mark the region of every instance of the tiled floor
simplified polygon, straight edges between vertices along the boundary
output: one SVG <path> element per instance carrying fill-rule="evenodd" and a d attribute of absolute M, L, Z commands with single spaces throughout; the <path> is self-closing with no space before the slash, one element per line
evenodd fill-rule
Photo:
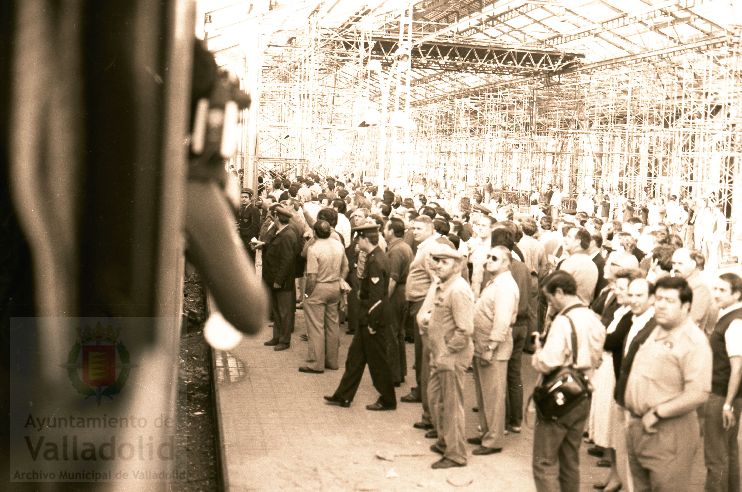
<path fill-rule="evenodd" d="M 445 470 L 431 470 L 429 465 L 439 458 L 428 449 L 432 441 L 424 438 L 423 433 L 411 426 L 420 416 L 420 405 L 400 403 L 394 412 L 368 412 L 364 406 L 377 400 L 367 372 L 351 407 L 347 409 L 326 405 L 322 396 L 332 394 L 342 375 L 342 370 L 316 375 L 298 373 L 297 368 L 305 363 L 307 344 L 299 340 L 299 335 L 305 332 L 303 313 L 298 311 L 294 337 L 290 351 L 276 352 L 262 343 L 270 337 L 270 328 L 257 338 L 247 339 L 233 352 L 216 354 L 217 363 L 227 369 L 217 388 L 228 485 L 232 491 L 255 490 L 413 490 L 534 491 L 530 462 L 533 431 L 524 426 L 522 434 L 507 436 L 503 453 L 484 457 L 470 456 L 468 467 Z M 588 456 L 582 445 L 582 491 L 592 490 L 592 484 L 603 479 L 608 470 L 595 467 L 596 459 Z M 468 436 L 476 436 L 477 416 L 470 410 L 474 404 L 473 381 L 469 376 L 466 389 Z M 691 490 L 699 490 L 703 479 L 702 458 L 699 453 Z M 529 392 L 535 378 L 527 355 L 524 359 L 524 378 Z M 352 336 L 343 334 L 340 352 L 342 365 Z M 410 364 L 407 381 L 414 381 L 412 345 L 407 345 Z M 398 391 L 397 397 L 407 393 L 410 385 L 405 383 Z"/>

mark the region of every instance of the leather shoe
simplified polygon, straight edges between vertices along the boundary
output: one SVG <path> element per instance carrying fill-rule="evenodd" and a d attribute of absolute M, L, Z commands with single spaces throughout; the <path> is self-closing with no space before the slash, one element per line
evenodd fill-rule
<path fill-rule="evenodd" d="M 425 433 L 425 438 L 433 439 L 437 439 L 438 437 L 438 435 L 437 430 L 433 429 L 428 431 Z"/>
<path fill-rule="evenodd" d="M 274 346 L 274 351 L 281 351 L 286 350 L 290 348 L 290 345 L 288 344 L 279 343 L 278 345 Z"/>
<path fill-rule="evenodd" d="M 299 372 L 313 374 L 322 374 L 325 372 L 322 370 L 317 370 L 307 366 L 303 366 L 298 369 Z"/>
<path fill-rule="evenodd" d="M 480 445 L 482 444 L 481 437 L 473 437 L 471 438 L 467 438 L 467 442 L 470 444 L 482 446 Z"/>
<path fill-rule="evenodd" d="M 428 430 L 433 429 L 434 426 L 430 423 L 419 421 L 421 422 L 415 422 L 413 425 L 414 428 L 424 430 Z"/>
<path fill-rule="evenodd" d="M 480 446 L 472 451 L 473 456 L 474 455 L 488 455 L 498 453 L 502 452 L 502 448 L 490 448 L 482 446 Z"/>
<path fill-rule="evenodd" d="M 508 426 L 507 425 L 506 430 L 513 433 L 521 433 L 522 429 L 520 426 Z"/>
<path fill-rule="evenodd" d="M 338 398 L 333 395 L 334 396 L 323 396 L 326 401 L 326 402 L 333 405 L 337 405 L 344 408 L 348 408 L 351 404 L 350 400 L 345 400 Z"/>
<path fill-rule="evenodd" d="M 587 453 L 592 456 L 602 458 L 604 454 L 604 448 L 598 447 L 599 446 L 594 446 L 587 449 Z"/>
<path fill-rule="evenodd" d="M 372 411 L 387 411 L 396 410 L 396 406 L 387 406 L 382 403 L 378 401 L 374 403 L 366 406 L 366 409 Z"/>
<path fill-rule="evenodd" d="M 430 446 L 430 450 L 436 453 L 443 455 L 445 454 L 445 450 L 442 448 L 436 443 Z"/>
<path fill-rule="evenodd" d="M 474 407 L 472 407 L 472 412 L 477 413 L 479 412 L 479 408 L 476 406 Z"/>
<path fill-rule="evenodd" d="M 277 339 L 271 339 L 265 342 L 264 341 L 264 346 L 276 346 L 279 344 L 279 340 Z"/>
<path fill-rule="evenodd" d="M 607 484 L 608 483 L 604 483 L 598 482 L 593 484 L 593 489 L 598 490 L 602 490 L 606 488 Z"/>
<path fill-rule="evenodd" d="M 406 395 L 402 396 L 400 399 L 401 402 L 410 403 L 421 403 L 421 399 L 417 390 L 417 388 L 414 388 L 409 391 L 411 392 Z"/>
<path fill-rule="evenodd" d="M 597 462 L 597 466 L 600 467 L 608 468 L 611 467 L 611 461 L 609 460 L 602 459 Z"/>
<path fill-rule="evenodd" d="M 444 457 L 439 460 L 431 465 L 431 468 L 436 469 L 445 469 L 455 467 L 463 467 L 467 465 L 461 464 Z"/>
<path fill-rule="evenodd" d="M 300 335 L 300 337 L 301 342 L 302 341 L 306 341 L 304 342 L 308 341 L 308 336 L 304 334 Z"/>

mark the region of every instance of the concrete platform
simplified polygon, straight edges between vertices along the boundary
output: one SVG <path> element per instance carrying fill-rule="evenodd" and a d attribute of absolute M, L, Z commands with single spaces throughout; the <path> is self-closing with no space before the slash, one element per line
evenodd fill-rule
<path fill-rule="evenodd" d="M 217 389 L 227 487 L 232 491 L 263 490 L 320 490 L 324 491 L 373 490 L 407 490 L 535 491 L 531 473 L 532 430 L 524 425 L 522 433 L 506 436 L 506 447 L 501 454 L 480 457 L 470 455 L 468 467 L 445 470 L 432 470 L 429 466 L 439 458 L 428 449 L 433 441 L 424 438 L 423 432 L 411 426 L 420 417 L 420 404 L 399 403 L 397 411 L 388 412 L 368 412 L 364 405 L 375 402 L 377 396 L 367 371 L 352 406 L 346 409 L 324 404 L 322 396 L 332 394 L 342 375 L 342 370 L 351 336 L 343 334 L 341 345 L 341 369 L 314 376 L 297 372 L 306 357 L 307 343 L 299 340 L 299 335 L 305 333 L 303 313 L 297 310 L 296 332 L 289 351 L 276 352 L 262 343 L 270 337 L 270 328 L 257 338 L 245 340 L 233 353 L 216 352 L 215 359 L 221 374 Z M 591 491 L 593 483 L 601 481 L 607 476 L 608 469 L 596 467 L 597 460 L 586 453 L 587 445 L 583 444 L 581 451 L 581 491 Z M 466 388 L 468 437 L 477 435 L 477 416 L 470 408 L 475 405 L 473 379 L 469 376 Z M 701 490 L 705 474 L 702 462 L 702 453 L 698 453 L 690 490 Z M 408 345 L 408 382 L 398 389 L 397 398 L 406 394 L 414 380 L 412 345 Z M 529 395 L 535 379 L 529 357 L 523 359 L 526 390 Z"/>

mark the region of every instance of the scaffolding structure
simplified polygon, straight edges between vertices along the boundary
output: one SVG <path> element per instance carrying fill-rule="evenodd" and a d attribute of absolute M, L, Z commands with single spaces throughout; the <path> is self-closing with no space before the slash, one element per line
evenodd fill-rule
<path fill-rule="evenodd" d="M 462 190 L 478 186 L 488 177 L 496 188 L 526 191 L 556 184 L 571 197 L 583 192 L 617 193 L 639 202 L 674 194 L 688 200 L 715 198 L 732 224 L 730 236 L 742 236 L 742 226 L 730 219 L 742 213 L 742 113 L 742 17 L 729 0 L 628 0 L 538 1 L 425 0 L 396 3 L 392 10 L 369 4 L 342 15 L 342 21 L 328 26 L 325 2 L 321 2 L 288 38 L 264 45 L 257 153 L 259 162 L 285 162 L 297 175 L 312 171 L 360 177 L 397 188 L 423 180 L 444 189 Z"/>

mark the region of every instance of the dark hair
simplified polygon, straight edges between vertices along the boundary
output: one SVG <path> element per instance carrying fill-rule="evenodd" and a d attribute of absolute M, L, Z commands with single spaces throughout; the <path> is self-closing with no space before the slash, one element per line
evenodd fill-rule
<path fill-rule="evenodd" d="M 692 248 L 689 252 L 690 258 L 695 262 L 698 270 L 703 270 L 705 266 L 705 258 L 701 252 Z"/>
<path fill-rule="evenodd" d="M 327 221 L 332 228 L 336 227 L 338 220 L 338 212 L 332 208 L 327 207 L 318 211 L 317 216 L 318 221 L 321 220 Z"/>
<path fill-rule="evenodd" d="M 516 223 L 511 220 L 507 220 L 498 223 L 498 225 L 506 228 L 511 231 L 513 235 L 513 239 L 516 244 L 522 238 L 523 234 L 521 229 Z"/>
<path fill-rule="evenodd" d="M 376 224 L 380 226 L 380 229 L 383 229 L 385 222 L 384 218 L 377 214 L 370 215 L 370 216 L 376 223 Z"/>
<path fill-rule="evenodd" d="M 723 281 L 729 284 L 731 289 L 732 293 L 742 293 L 742 278 L 738 275 L 734 273 L 729 272 L 720 275 L 719 278 Z"/>
<path fill-rule="evenodd" d="M 331 231 L 332 229 L 328 221 L 319 219 L 315 223 L 313 229 L 316 236 L 320 239 L 326 239 L 330 237 Z"/>
<path fill-rule="evenodd" d="M 499 246 L 503 246 L 512 252 L 514 245 L 514 237 L 512 232 L 508 228 L 502 227 L 497 227 L 492 231 L 491 238 L 491 247 Z"/>
<path fill-rule="evenodd" d="M 537 224 L 533 218 L 527 218 L 522 220 L 521 221 L 521 228 L 524 234 L 530 237 L 534 235 L 537 231 Z"/>
<path fill-rule="evenodd" d="M 670 289 L 678 291 L 679 298 L 682 304 L 688 303 L 692 303 L 693 299 L 693 292 L 688 283 L 684 278 L 680 277 L 665 276 L 657 280 L 655 287 L 655 291 L 659 289 Z"/>
<path fill-rule="evenodd" d="M 585 250 L 589 248 L 591 239 L 590 233 L 584 228 L 578 226 L 575 236 L 580 242 L 580 247 Z"/>
<path fill-rule="evenodd" d="M 337 194 L 339 198 L 344 200 L 349 194 L 349 193 L 347 189 L 343 188 L 337 192 Z"/>
<path fill-rule="evenodd" d="M 564 270 L 557 270 L 547 276 L 543 281 L 543 291 L 548 294 L 553 295 L 557 289 L 561 289 L 564 294 L 569 295 L 576 295 L 577 289 L 577 285 L 573 276 Z"/>
<path fill-rule="evenodd" d="M 450 232 L 450 227 L 449 223 L 445 220 L 440 218 L 433 219 L 434 228 L 436 232 L 443 236 L 447 236 Z"/>
<path fill-rule="evenodd" d="M 332 201 L 332 207 L 336 209 L 337 209 L 338 214 L 339 213 L 345 214 L 347 209 L 346 203 L 343 199 L 339 198 L 337 198 Z"/>
<path fill-rule="evenodd" d="M 550 216 L 546 215 L 542 217 L 541 216 L 540 221 L 541 227 L 546 230 L 552 230 L 552 219 Z"/>
<path fill-rule="evenodd" d="M 603 240 L 602 235 L 598 234 L 592 234 L 591 237 L 591 241 L 595 242 L 596 247 L 601 248 L 603 244 Z"/>
<path fill-rule="evenodd" d="M 421 208 L 420 213 L 421 215 L 425 215 L 431 218 L 432 219 L 434 219 L 436 215 L 436 210 L 431 207 L 430 207 L 425 206 Z"/>
<path fill-rule="evenodd" d="M 405 227 L 404 222 L 400 219 L 395 217 L 390 219 L 387 224 L 389 228 L 393 233 L 395 237 L 400 238 L 404 237 L 405 231 Z"/>
<path fill-rule="evenodd" d="M 658 265 L 663 271 L 670 272 L 672 271 L 672 256 L 676 248 L 666 244 L 662 244 L 655 247 L 652 251 L 652 258 L 657 261 Z"/>
<path fill-rule="evenodd" d="M 598 217 L 596 217 L 592 219 L 593 221 L 593 223 L 596 229 L 600 230 L 600 228 L 604 225 L 604 221 L 600 218 Z"/>
<path fill-rule="evenodd" d="M 451 241 L 451 242 L 457 251 L 460 246 L 460 244 L 461 238 L 455 234 L 452 233 L 447 235 L 448 240 Z"/>
<path fill-rule="evenodd" d="M 683 240 L 679 235 L 675 234 L 669 234 L 666 239 L 665 243 L 673 247 L 674 250 L 683 247 Z"/>
<path fill-rule="evenodd" d="M 392 210 L 391 206 L 385 203 L 381 205 L 380 209 L 381 215 L 388 218 L 390 215 Z"/>

